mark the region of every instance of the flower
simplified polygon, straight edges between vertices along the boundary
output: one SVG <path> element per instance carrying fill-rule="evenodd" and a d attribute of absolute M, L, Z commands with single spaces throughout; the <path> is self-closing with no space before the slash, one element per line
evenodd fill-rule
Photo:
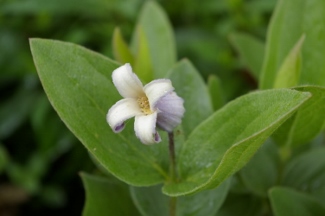
<path fill-rule="evenodd" d="M 108 123 L 114 132 L 117 133 L 123 130 L 125 125 L 124 122 L 130 118 L 135 117 L 134 128 L 136 136 L 138 137 L 143 144 L 149 144 L 161 142 L 161 138 L 156 130 L 156 125 L 160 128 L 170 133 L 180 123 L 185 111 L 183 104 L 183 99 L 176 94 L 170 80 L 168 79 L 156 79 L 144 86 L 142 84 L 138 77 L 132 71 L 130 64 L 126 64 L 114 70 L 112 74 L 112 80 L 120 95 L 124 98 L 117 102 L 110 108 L 106 117 Z"/>

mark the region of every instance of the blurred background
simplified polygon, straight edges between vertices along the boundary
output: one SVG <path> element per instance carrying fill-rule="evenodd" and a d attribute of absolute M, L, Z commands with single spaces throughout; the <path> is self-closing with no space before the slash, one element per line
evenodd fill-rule
<path fill-rule="evenodd" d="M 65 126 L 51 106 L 42 88 L 35 69 L 29 47 L 28 39 L 35 37 L 67 41 L 79 44 L 112 58 L 111 40 L 114 27 L 119 26 L 125 38 L 129 41 L 133 32 L 138 13 L 145 0 L 0 0 L 0 164 L 0 215 L 80 215 L 84 204 L 84 190 L 78 173 L 82 171 L 93 172 L 97 171 L 86 150 Z M 232 34 L 237 32 L 248 33 L 265 42 L 266 31 L 276 0 L 180 0 L 176 1 L 160 0 L 159 4 L 164 8 L 174 28 L 178 54 L 178 59 L 186 57 L 192 61 L 205 79 L 212 73 L 221 79 L 227 101 L 256 88 L 256 81 L 242 62 L 232 47 L 229 39 Z"/>

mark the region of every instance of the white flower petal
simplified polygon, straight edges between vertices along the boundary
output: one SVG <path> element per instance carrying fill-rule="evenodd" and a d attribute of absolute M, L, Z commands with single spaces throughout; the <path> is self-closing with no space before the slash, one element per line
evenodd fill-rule
<path fill-rule="evenodd" d="M 158 110 L 157 123 L 158 126 L 162 129 L 166 131 L 171 132 L 175 127 L 181 123 L 181 120 L 184 114 L 185 110 L 184 105 L 183 107 L 184 100 L 178 96 L 175 92 L 171 92 L 159 100 L 156 106 Z"/>
<path fill-rule="evenodd" d="M 168 79 L 159 79 L 151 82 L 144 86 L 144 91 L 149 101 L 149 102 L 151 109 L 154 109 L 158 100 L 162 97 L 174 90 L 174 89 L 170 80 Z"/>
<path fill-rule="evenodd" d="M 126 64 L 122 66 L 121 66 L 113 71 L 112 76 L 112 78 L 113 82 L 121 96 L 125 98 L 136 98 L 143 95 L 144 94 L 143 87 L 143 86 L 137 75 L 133 73 L 130 64 Z"/>
<path fill-rule="evenodd" d="M 142 113 L 136 100 L 136 99 L 131 98 L 127 98 L 119 101 L 110 108 L 106 117 L 108 123 L 114 132 L 117 133 L 123 130 L 124 128 L 124 121 L 128 119 L 137 115 L 141 115 Z"/>
<path fill-rule="evenodd" d="M 161 141 L 161 139 L 159 135 L 156 130 L 156 124 L 157 112 L 155 112 L 149 115 L 140 115 L 135 117 L 135 120 L 134 127 L 136 135 L 140 140 L 143 144 L 150 144 L 157 143 Z"/>

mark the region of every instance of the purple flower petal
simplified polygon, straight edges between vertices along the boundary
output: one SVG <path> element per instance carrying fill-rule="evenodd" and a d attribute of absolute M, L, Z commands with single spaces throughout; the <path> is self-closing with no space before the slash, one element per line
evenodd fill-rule
<path fill-rule="evenodd" d="M 168 79 L 156 79 L 158 80 L 153 80 L 153 81 L 144 86 L 144 91 L 149 101 L 151 109 L 153 109 L 156 105 L 156 104 L 160 99 L 174 90 L 170 80 Z"/>
<path fill-rule="evenodd" d="M 116 133 L 117 133 L 123 130 L 125 126 L 124 121 L 122 124 L 115 126 L 114 131 Z"/>
<path fill-rule="evenodd" d="M 157 103 L 156 108 L 158 109 L 157 124 L 160 128 L 166 131 L 171 132 L 176 126 L 180 124 L 185 111 L 184 106 L 183 107 L 184 100 L 178 96 L 175 92 L 171 92 L 165 96 L 160 99 Z"/>

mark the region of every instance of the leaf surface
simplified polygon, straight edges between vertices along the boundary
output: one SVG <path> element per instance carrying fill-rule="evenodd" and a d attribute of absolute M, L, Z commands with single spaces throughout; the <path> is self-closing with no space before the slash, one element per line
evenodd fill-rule
<path fill-rule="evenodd" d="M 277 128 L 287 119 L 310 97 L 310 93 L 300 92 L 292 90 L 282 89 L 277 90 L 272 90 L 255 92 L 241 97 L 229 103 L 215 113 L 195 129 L 184 144 L 178 160 L 178 169 L 180 178 L 180 182 L 176 184 L 167 184 L 163 189 L 167 195 L 176 196 L 193 193 L 205 189 L 216 187 L 227 178 L 243 167 L 257 150 L 273 132 Z"/>
<path fill-rule="evenodd" d="M 316 86 L 302 86 L 300 87 L 294 88 L 299 91 L 306 92 L 311 92 L 312 96 L 304 105 L 300 107 L 296 114 L 293 116 L 276 131 L 273 136 L 277 143 L 282 146 L 286 145 L 288 147 L 296 147 L 305 144 L 310 141 L 319 134 L 322 130 L 324 126 L 325 118 L 325 111 L 324 113 L 325 105 L 325 88 Z"/>
<path fill-rule="evenodd" d="M 297 42 L 288 55 L 284 60 L 284 61 L 280 67 L 275 79 L 274 88 L 285 88 L 292 87 L 297 85 L 299 81 L 301 69 L 301 49 L 306 35 L 302 35 L 300 39 Z"/>
<path fill-rule="evenodd" d="M 313 198 L 307 194 L 301 193 L 296 191 L 289 188 L 281 187 L 275 187 L 270 190 L 269 194 L 271 202 L 272 209 L 275 216 L 285 216 L 289 215 L 302 216 L 320 216 L 325 215 L 325 208 Z"/>
<path fill-rule="evenodd" d="M 225 104 L 225 100 L 221 83 L 221 81 L 218 77 L 214 75 L 210 75 L 208 78 L 208 88 L 213 106 L 214 110 L 218 110 L 220 108 Z"/>
<path fill-rule="evenodd" d="M 185 59 L 178 63 L 170 70 L 168 78 L 172 80 L 173 85 L 177 94 L 184 99 L 185 114 L 182 120 L 182 126 L 186 137 L 190 134 L 195 127 L 213 113 L 212 103 L 210 97 L 207 87 L 199 73 L 189 60 Z"/>
<path fill-rule="evenodd" d="M 31 39 L 31 45 L 32 53 L 37 70 L 43 86 L 52 105 L 66 125 L 74 134 L 106 169 L 120 179 L 130 184 L 140 186 L 157 184 L 168 178 L 167 172 L 168 162 L 167 144 L 166 135 L 161 132 L 163 142 L 158 145 L 147 146 L 142 144 L 135 136 L 133 126 L 133 120 L 127 121 L 125 130 L 118 134 L 113 133 L 106 121 L 106 115 L 109 108 L 121 98 L 111 80 L 111 74 L 113 70 L 117 68 L 119 64 L 105 57 L 79 46 L 69 43 L 50 40 L 38 39 Z"/>
<path fill-rule="evenodd" d="M 141 26 L 138 26 L 137 30 L 136 30 L 138 42 L 137 50 L 136 51 L 134 67 L 133 69 L 134 71 L 144 83 L 148 83 L 153 80 L 153 71 L 151 59 L 150 55 L 150 51 L 148 45 L 148 41 L 143 29 Z"/>
<path fill-rule="evenodd" d="M 108 181 L 106 178 L 102 177 L 95 176 L 85 173 L 81 173 L 82 180 L 85 188 L 86 194 L 86 200 L 85 205 L 83 211 L 83 216 L 90 216 L 97 215 L 95 216 L 117 215 L 130 216 L 139 215 L 131 199 L 128 189 L 126 185 L 116 183 Z"/>
<path fill-rule="evenodd" d="M 267 197 L 267 193 L 270 188 L 277 184 L 278 176 L 278 172 L 279 160 L 278 149 L 275 143 L 274 143 L 269 140 L 268 139 L 243 169 L 239 171 L 239 174 L 246 187 L 255 194 L 262 197 Z"/>
<path fill-rule="evenodd" d="M 325 193 L 325 147 L 316 148 L 306 152 L 290 161 L 287 165 L 284 170 L 284 174 L 282 184 L 286 186 L 289 186 L 301 191 L 308 193 L 312 195 L 325 205 L 325 199 L 324 201 Z"/>
<path fill-rule="evenodd" d="M 261 72 L 264 54 L 265 50 L 265 46 L 262 42 L 250 35 L 242 33 L 234 33 L 230 35 L 230 41 L 231 43 L 239 54 L 239 56 L 242 61 L 248 68 L 252 73 L 253 76 L 258 80 Z"/>
<path fill-rule="evenodd" d="M 289 53 L 292 48 L 302 35 L 305 34 L 306 36 L 302 50 L 302 59 L 303 59 L 299 84 L 318 85 L 325 86 L 325 62 L 323 56 L 325 56 L 325 41 L 321 38 L 325 38 L 325 1 L 313 0 L 306 1 L 302 0 L 293 1 L 289 0 L 283 0 L 278 2 L 270 23 L 268 31 L 265 58 L 263 64 L 263 68 L 260 80 L 260 88 L 263 89 L 272 88 L 278 71 L 285 58 Z"/>
<path fill-rule="evenodd" d="M 228 192 L 230 182 L 226 181 L 216 189 L 204 191 L 195 195 L 178 197 L 176 203 L 176 216 L 214 216 L 224 201 Z M 169 215 L 170 201 L 170 197 L 162 194 L 160 185 L 156 186 L 143 188 L 135 187 L 131 187 L 131 192 L 134 202 L 143 216 L 149 216 L 153 215 L 158 216 L 162 216 Z"/>
<path fill-rule="evenodd" d="M 123 64 L 126 63 L 130 63 L 132 66 L 134 62 L 134 60 L 133 55 L 132 55 L 130 50 L 129 50 L 128 46 L 123 37 L 120 29 L 119 28 L 115 28 L 114 30 L 112 42 L 112 46 L 113 50 L 114 58 L 118 61 Z"/>
<path fill-rule="evenodd" d="M 176 51 L 174 35 L 171 25 L 166 14 L 162 8 L 154 1 L 147 1 L 141 9 L 137 25 L 142 27 L 144 32 L 145 38 L 147 38 L 148 42 L 149 51 L 154 72 L 154 78 L 161 78 L 166 77 L 167 73 L 172 66 L 176 63 Z M 136 38 L 135 36 L 133 42 L 136 42 Z"/>

